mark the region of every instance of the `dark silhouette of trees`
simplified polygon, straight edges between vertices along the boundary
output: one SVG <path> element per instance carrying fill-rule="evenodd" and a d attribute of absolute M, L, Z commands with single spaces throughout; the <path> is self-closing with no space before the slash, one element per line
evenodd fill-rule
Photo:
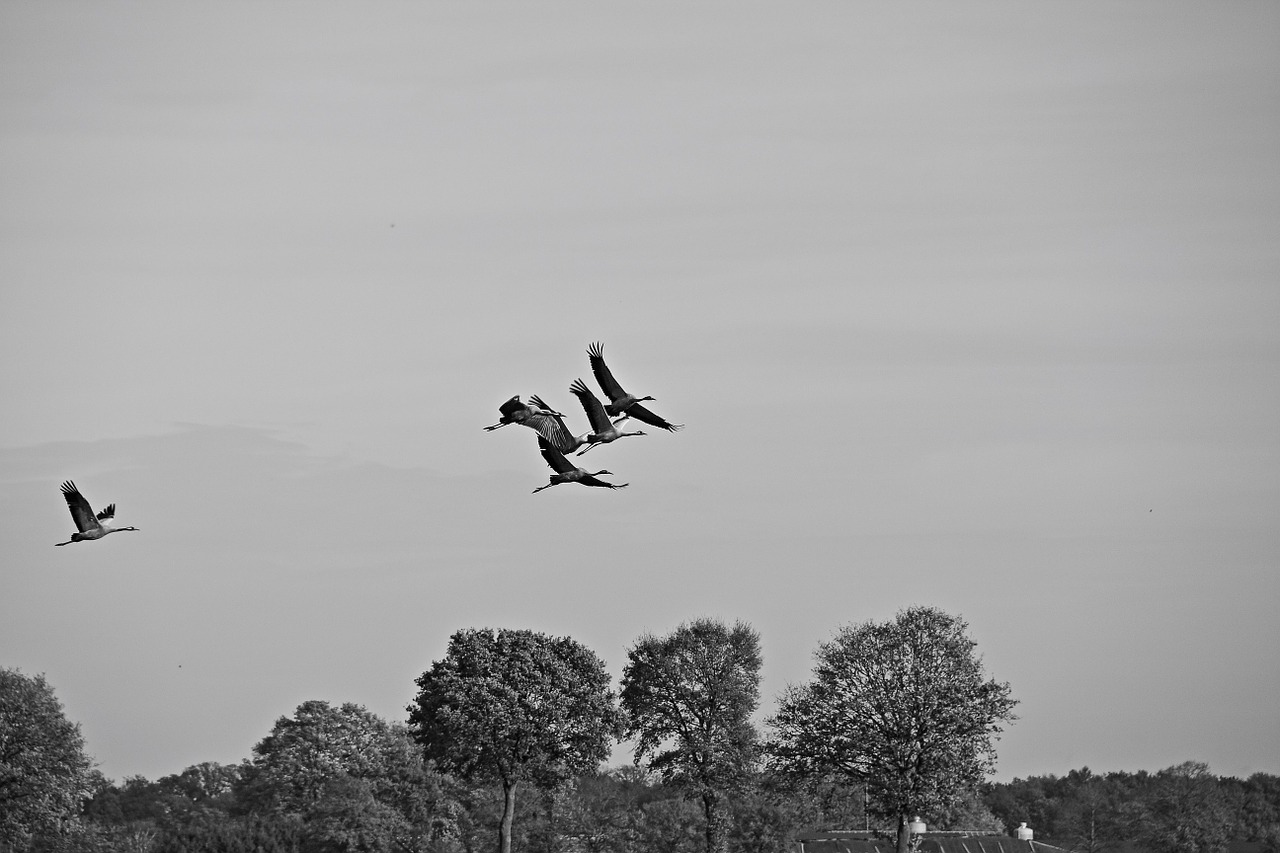
<path fill-rule="evenodd" d="M 1087 767 L 1078 771 L 1072 770 L 1055 791 L 1051 785 L 1050 791 L 1057 801 L 1052 810 L 1055 837 L 1068 842 L 1071 849 L 1084 853 L 1105 853 L 1118 847 L 1131 834 L 1126 827 L 1133 823 L 1136 814 L 1131 804 L 1119 798 L 1116 791 L 1104 779 L 1094 776 Z M 1041 793 L 1047 807 L 1050 794 Z"/>
<path fill-rule="evenodd" d="M 664 782 L 702 801 L 708 853 L 720 853 L 727 848 L 729 811 L 726 800 L 731 792 L 742 789 L 759 757 L 758 735 L 749 718 L 758 705 L 761 658 L 758 633 L 741 621 L 730 627 L 713 619 L 701 619 L 682 625 L 665 638 L 645 634 L 629 651 L 622 679 L 621 702 L 627 717 L 627 736 L 636 738 L 635 760 L 658 774 Z"/>
<path fill-rule="evenodd" d="M 1230 842 L 1253 842 L 1267 851 L 1280 851 L 1280 776 L 1256 773 L 1245 780 L 1212 776 L 1203 763 L 1187 762 L 1154 773 L 1144 771 L 1095 774 L 1086 767 L 1061 776 L 1046 775 L 984 786 L 984 798 L 1010 831 L 1023 819 L 1036 829 L 1036 838 L 1079 853 L 1126 850 L 1136 847 L 1161 853 L 1168 851 L 1220 852 Z"/>
<path fill-rule="evenodd" d="M 564 802 L 567 826 L 584 851 L 591 853 L 643 853 L 647 851 L 665 851 L 669 853 L 694 853 L 702 843 L 701 810 L 672 789 L 663 786 L 657 777 L 638 767 L 625 766 L 579 778 L 565 791 Z"/>
<path fill-rule="evenodd" d="M 1162 853 L 1224 853 L 1230 836 L 1230 818 L 1225 797 L 1205 764 L 1190 761 L 1157 772 L 1143 803 L 1145 811 L 1139 824 L 1138 843 L 1148 849 Z"/>
<path fill-rule="evenodd" d="M 908 851 L 910 817 L 944 807 L 962 793 L 976 788 L 994 767 L 994 738 L 1013 717 L 1009 685 L 987 679 L 964 620 L 931 607 L 914 607 L 901 611 L 893 622 L 871 622 L 842 629 L 833 641 L 819 646 L 811 682 L 789 688 L 780 699 L 778 713 L 768 721 L 775 731 L 769 748 L 773 768 L 811 779 L 839 773 L 867 785 L 872 812 L 896 822 L 899 853 Z"/>
<path fill-rule="evenodd" d="M 500 784 L 504 796 L 498 837 L 500 853 L 509 853 L 517 785 L 524 780 L 550 788 L 580 773 L 595 770 L 608 754 L 610 745 L 620 733 L 620 720 L 605 666 L 593 652 L 569 638 L 555 638 L 525 630 L 468 629 L 453 634 L 446 655 L 415 681 L 420 691 L 414 703 L 408 707 L 410 725 L 425 754 L 443 768 L 467 781 Z"/>
<path fill-rule="evenodd" d="M 1220 779 L 1219 783 L 1232 817 L 1233 841 L 1246 841 L 1260 843 L 1270 853 L 1280 853 L 1280 776 L 1261 773 L 1256 773 L 1243 780 L 1232 777 Z"/>
<path fill-rule="evenodd" d="M 92 760 L 84 753 L 84 742 L 79 726 L 66 718 L 61 704 L 42 675 L 27 676 L 15 669 L 0 668 L 0 842 L 16 850 L 24 850 L 40 836 L 57 836 L 73 830 L 83 804 L 92 794 L 98 778 L 92 769 Z"/>

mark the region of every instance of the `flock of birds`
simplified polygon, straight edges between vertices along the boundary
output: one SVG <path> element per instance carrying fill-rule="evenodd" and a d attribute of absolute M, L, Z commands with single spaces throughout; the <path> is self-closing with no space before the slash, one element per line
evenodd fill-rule
<path fill-rule="evenodd" d="M 591 430 L 575 436 L 566 425 L 563 413 L 554 410 L 536 395 L 531 395 L 529 403 L 522 403 L 518 394 L 499 406 L 501 417 L 498 423 L 483 428 L 488 432 L 513 424 L 529 427 L 538 433 L 538 446 L 545 461 L 552 470 L 549 483 L 532 490 L 535 494 L 556 485 L 575 482 L 586 486 L 620 489 L 630 484 L 608 483 L 597 477 L 613 474 L 607 470 L 588 472 L 569 461 L 567 454 L 581 455 L 596 447 L 627 437 L 645 435 L 643 430 L 624 432 L 621 428 L 631 419 L 671 432 L 681 429 L 684 425 L 671 423 L 640 404 L 656 398 L 630 394 L 623 389 L 604 361 L 602 344 L 596 342 L 587 351 L 592 372 L 609 402 L 603 403 L 579 377 L 568 388 L 579 399 Z M 68 541 L 54 544 L 59 547 L 76 542 L 98 540 L 112 533 L 139 530 L 133 526 L 114 527 L 115 503 L 94 514 L 90 504 L 72 481 L 62 483 L 61 490 L 77 529 Z"/>
<path fill-rule="evenodd" d="M 671 423 L 642 405 L 643 401 L 654 401 L 655 397 L 630 394 L 623 389 L 604 361 L 602 345 L 597 342 L 588 347 L 587 353 L 593 374 L 609 402 L 603 404 L 579 377 L 568 388 L 579 399 L 591 429 L 577 436 L 566 427 L 563 413 L 554 410 L 537 395 L 531 395 L 527 404 L 517 394 L 498 407 L 501 417 L 498 423 L 483 428 L 489 432 L 513 424 L 529 427 L 538 433 L 538 445 L 543 458 L 552 470 L 549 483 L 533 490 L 534 494 L 557 485 L 574 482 L 587 486 L 620 489 L 630 484 L 611 483 L 598 479 L 602 475 L 613 475 L 607 470 L 589 472 L 569 461 L 566 454 L 582 455 L 594 448 L 626 437 L 645 435 L 643 430 L 625 432 L 621 429 L 630 418 L 673 433 L 684 426 Z"/>

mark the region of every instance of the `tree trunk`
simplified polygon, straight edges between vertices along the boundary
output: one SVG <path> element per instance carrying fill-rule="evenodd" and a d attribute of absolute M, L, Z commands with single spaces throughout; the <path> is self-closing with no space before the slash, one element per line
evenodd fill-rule
<path fill-rule="evenodd" d="M 706 853 L 725 853 L 727 849 L 727 823 L 723 799 L 718 792 L 710 791 L 702 793 L 706 826 Z"/>
<path fill-rule="evenodd" d="M 896 849 L 897 853 L 909 853 L 911 845 L 911 835 L 908 816 L 905 814 L 900 814 L 898 819 L 897 838 Z"/>
<path fill-rule="evenodd" d="M 509 782 L 503 781 L 503 788 L 504 800 L 503 811 L 499 831 L 499 853 L 511 853 L 511 831 L 515 805 L 515 788 L 517 784 L 513 781 Z"/>

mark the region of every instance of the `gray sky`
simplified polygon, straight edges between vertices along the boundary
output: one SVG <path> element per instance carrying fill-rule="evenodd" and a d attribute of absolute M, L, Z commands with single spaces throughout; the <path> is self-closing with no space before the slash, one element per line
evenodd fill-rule
<path fill-rule="evenodd" d="M 763 715 L 785 684 L 807 678 L 813 650 L 840 627 L 926 603 L 966 617 L 992 676 L 1012 683 L 1022 717 L 999 742 L 999 779 L 1071 770 L 1157 769 L 1192 758 L 1221 774 L 1280 773 L 1280 428 L 1280 7 L 1269 3 L 1178 4 L 516 3 L 479 4 L 0 4 L 0 465 L 0 664 L 47 675 L 108 777 L 167 775 L 200 761 L 235 762 L 303 700 L 355 701 L 394 721 L 458 627 L 526 627 L 579 639 L 620 675 L 630 643 L 700 616 L 748 620 L 763 636 Z M 584 348 L 598 339 L 619 379 L 686 431 L 625 440 L 582 458 L 632 486 L 617 493 L 567 486 L 531 496 L 548 475 L 528 429 L 482 432 L 509 395 L 539 393 L 586 429 L 568 383 L 591 378 Z M 73 529 L 57 487 L 66 478 L 142 533 L 54 549 Z"/>

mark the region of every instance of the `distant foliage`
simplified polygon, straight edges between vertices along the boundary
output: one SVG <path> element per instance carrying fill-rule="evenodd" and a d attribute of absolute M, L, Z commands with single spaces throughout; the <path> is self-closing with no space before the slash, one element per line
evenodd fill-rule
<path fill-rule="evenodd" d="M 448 791 L 452 783 L 428 767 L 404 726 L 389 724 L 359 705 L 308 701 L 299 706 L 292 717 L 281 717 L 255 749 L 253 759 L 236 766 L 204 763 L 151 783 L 138 776 L 100 790 L 84 811 L 95 841 L 105 850 L 145 853 L 340 853 L 344 851 L 439 853 L 450 851 L 461 807 Z"/>
<path fill-rule="evenodd" d="M 1115 772 L 1097 776 L 1086 767 L 1061 777 L 1047 775 L 984 786 L 984 799 L 1010 832 L 1022 820 L 1035 829 L 1036 838 L 1081 853 L 1103 853 L 1137 846 L 1158 853 L 1218 853 L 1234 842 L 1252 842 L 1273 853 L 1280 851 L 1280 776 L 1256 773 L 1245 780 L 1212 776 L 1206 764 L 1186 762 L 1157 772 Z"/>
<path fill-rule="evenodd" d="M 1149 795 L 1146 799 L 1146 812 L 1140 824 L 1138 840 L 1145 848 L 1166 853 L 1224 853 L 1230 834 L 1230 818 L 1222 792 L 1206 765 L 1196 762 L 1188 762 L 1157 773 Z"/>

